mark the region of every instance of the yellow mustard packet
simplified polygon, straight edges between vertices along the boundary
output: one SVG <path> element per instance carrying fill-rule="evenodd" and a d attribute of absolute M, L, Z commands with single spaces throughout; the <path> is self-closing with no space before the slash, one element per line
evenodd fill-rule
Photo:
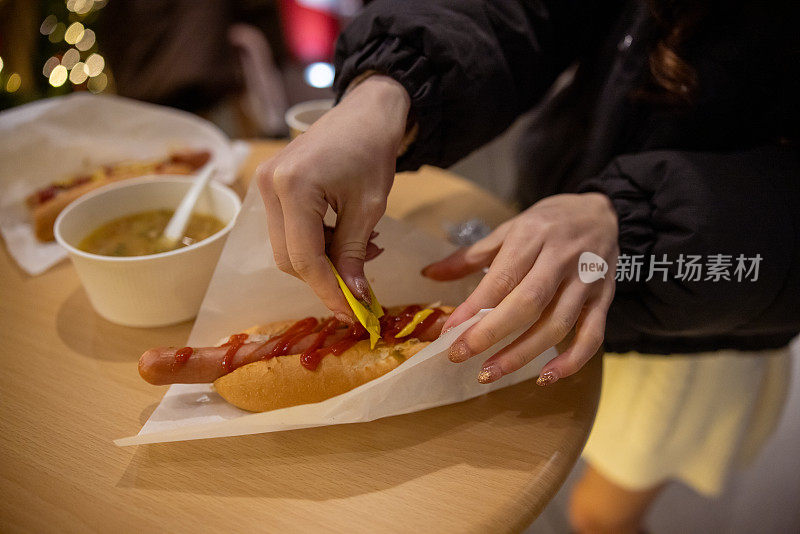
<path fill-rule="evenodd" d="M 371 300 L 369 309 L 366 307 L 354 296 L 341 277 L 329 257 L 328 261 L 342 291 L 346 300 L 357 318 L 370 335 L 370 347 L 374 348 L 381 335 L 379 318 L 384 315 L 383 309 L 367 281 Z"/>

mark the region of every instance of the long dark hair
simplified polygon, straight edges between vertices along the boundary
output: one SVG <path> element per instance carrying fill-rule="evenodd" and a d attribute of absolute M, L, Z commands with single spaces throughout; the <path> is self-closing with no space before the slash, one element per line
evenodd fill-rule
<path fill-rule="evenodd" d="M 712 9 L 713 0 L 647 0 L 656 23 L 656 36 L 649 55 L 649 64 L 650 78 L 644 90 L 639 92 L 639 96 L 667 104 L 686 105 L 693 103 L 698 93 L 698 82 L 696 71 L 684 56 Z"/>

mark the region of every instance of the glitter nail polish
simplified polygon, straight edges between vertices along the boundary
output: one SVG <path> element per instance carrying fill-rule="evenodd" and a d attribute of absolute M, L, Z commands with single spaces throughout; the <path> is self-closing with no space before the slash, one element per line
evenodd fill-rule
<path fill-rule="evenodd" d="M 497 365 L 491 364 L 482 369 L 478 375 L 478 381 L 483 384 L 487 384 L 495 381 L 502 377 L 502 372 Z"/>
<path fill-rule="evenodd" d="M 464 340 L 458 340 L 449 348 L 449 358 L 452 362 L 456 363 L 460 363 L 466 361 L 471 356 L 471 352 L 468 347 Z"/>
<path fill-rule="evenodd" d="M 552 371 L 551 369 L 540 374 L 536 382 L 540 386 L 546 386 L 555 383 L 559 378 L 556 372 Z"/>

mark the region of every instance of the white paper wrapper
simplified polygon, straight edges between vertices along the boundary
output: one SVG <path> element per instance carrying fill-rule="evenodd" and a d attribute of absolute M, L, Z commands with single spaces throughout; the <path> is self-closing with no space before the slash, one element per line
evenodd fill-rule
<path fill-rule="evenodd" d="M 56 243 L 41 243 L 35 239 L 24 200 L 30 193 L 55 181 L 64 180 L 77 173 L 91 171 L 101 165 L 126 160 L 149 159 L 167 156 L 172 149 L 189 148 L 212 150 L 212 162 L 218 171 L 214 178 L 228 185 L 234 181 L 239 164 L 247 154 L 247 145 L 231 143 L 222 131 L 207 121 L 186 112 L 114 96 L 79 94 L 43 100 L 0 113 L 0 229 L 10 253 L 25 271 L 33 275 L 39 274 L 66 257 L 66 252 Z"/>
<path fill-rule="evenodd" d="M 458 336 L 489 311 L 484 311 L 450 331 L 393 371 L 352 391 L 319 403 L 254 414 L 234 408 L 215 393 L 210 385 L 173 385 L 137 436 L 116 440 L 117 446 L 251 434 L 344 423 L 364 422 L 461 401 L 537 376 L 543 365 L 556 354 L 551 349 L 522 369 L 490 385 L 479 384 L 476 379 L 484 360 L 516 337 L 517 332 L 485 352 L 459 365 L 447 360 L 447 349 Z M 253 185 L 248 193 L 236 226 L 229 237 L 187 344 L 193 346 L 215 345 L 221 339 L 255 324 L 329 313 L 306 285 L 276 268 L 269 245 L 266 216 L 257 188 Z M 418 275 L 422 267 L 442 257 L 455 248 L 448 243 L 434 238 L 402 222 L 384 218 L 376 228 L 381 234 L 377 240 L 387 248 L 379 257 L 368 264 L 367 273 L 374 290 L 384 306 L 441 301 L 445 304 L 457 304 L 463 301 L 477 283 L 476 277 L 448 283 L 433 282 Z"/>

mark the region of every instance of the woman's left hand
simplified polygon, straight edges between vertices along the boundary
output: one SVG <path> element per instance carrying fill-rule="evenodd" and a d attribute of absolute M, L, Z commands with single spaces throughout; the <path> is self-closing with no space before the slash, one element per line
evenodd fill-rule
<path fill-rule="evenodd" d="M 458 338 L 450 350 L 450 360 L 460 363 L 487 349 L 511 333 L 533 322 L 532 326 L 509 345 L 486 360 L 477 379 L 485 384 L 521 368 L 541 353 L 565 339 L 575 327 L 575 335 L 566 350 L 546 364 L 539 376 L 538 384 L 545 385 L 577 372 L 599 349 L 604 338 L 606 315 L 614 294 L 616 261 L 619 253 L 617 216 L 609 199 L 600 193 L 554 195 L 544 199 L 499 227 L 487 237 L 422 270 L 422 275 L 437 280 L 453 280 L 489 266 L 488 272 L 473 293 L 453 312 L 443 330 L 457 326 L 483 308 L 495 308 Z M 579 258 L 583 252 L 592 252 L 605 260 L 609 266 L 604 277 L 586 284 L 579 278 Z"/>

